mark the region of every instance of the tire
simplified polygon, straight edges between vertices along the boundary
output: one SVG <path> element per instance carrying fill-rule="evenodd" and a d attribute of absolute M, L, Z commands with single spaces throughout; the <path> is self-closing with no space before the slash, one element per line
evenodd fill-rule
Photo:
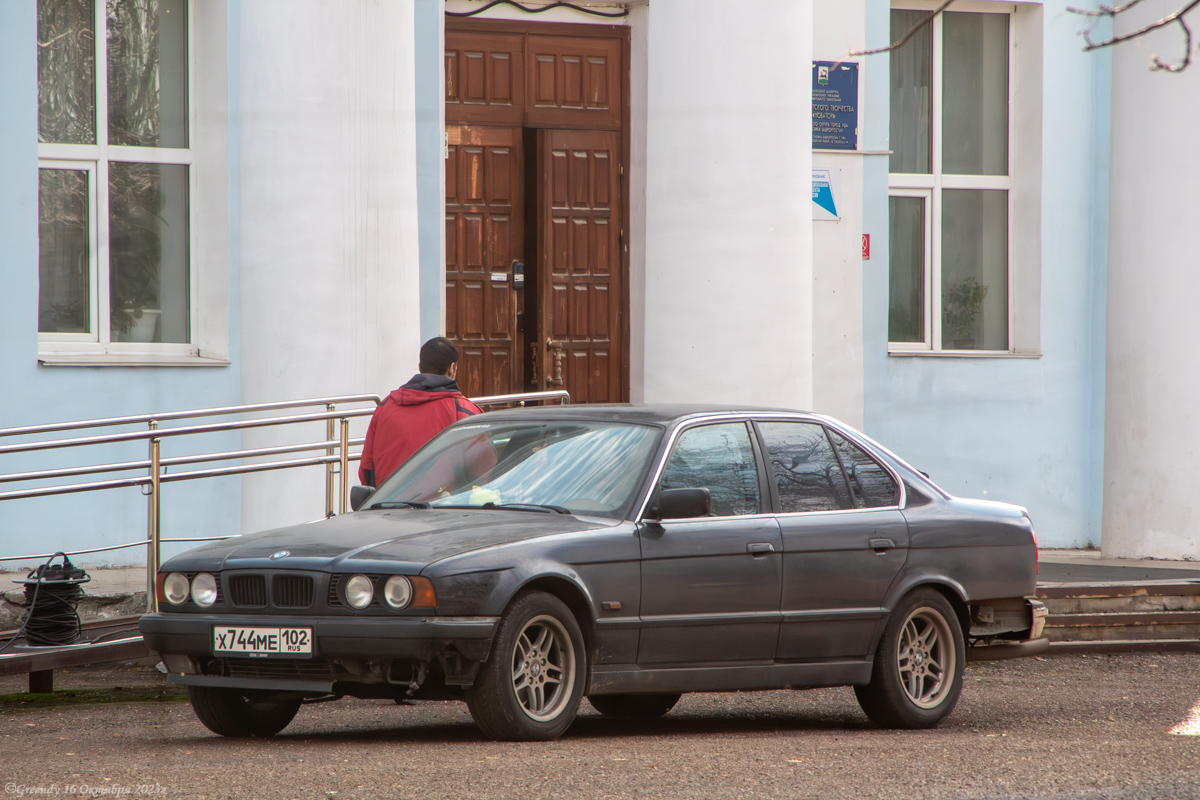
<path fill-rule="evenodd" d="M 595 710 L 606 716 L 629 719 L 656 719 L 668 713 L 680 699 L 681 694 L 616 694 L 610 695 L 589 696 L 588 700 Z"/>
<path fill-rule="evenodd" d="M 965 649 L 960 625 L 954 610 L 944 596 L 931 588 L 919 588 L 904 597 L 891 613 L 875 656 L 871 682 L 865 686 L 855 686 L 855 693 L 862 709 L 873 722 L 883 728 L 933 728 L 952 712 L 960 696 L 965 665 Z"/>
<path fill-rule="evenodd" d="M 520 741 L 543 741 L 559 738 L 573 722 L 580 704 L 587 674 L 587 663 L 582 635 L 577 621 L 564 603 L 554 596 L 541 592 L 532 592 L 517 598 L 505 612 L 497 629 L 488 661 L 484 664 L 474 685 L 465 690 L 468 708 L 476 724 L 486 736 L 497 740 Z"/>
<path fill-rule="evenodd" d="M 225 688 L 196 686 L 187 686 L 188 696 L 195 713 L 202 723 L 212 732 L 226 737 L 270 737 L 282 730 L 294 719 L 301 705 L 301 696 L 282 693 Z"/>

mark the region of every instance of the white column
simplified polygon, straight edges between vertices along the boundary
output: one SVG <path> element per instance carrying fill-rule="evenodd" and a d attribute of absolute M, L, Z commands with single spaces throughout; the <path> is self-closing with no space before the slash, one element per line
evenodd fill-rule
<path fill-rule="evenodd" d="M 1147 55 L 1154 52 L 1166 60 L 1182 58 L 1184 40 L 1175 27 L 1149 38 L 1119 46 L 1114 50 L 1113 80 L 1105 422 L 1103 549 L 1106 556 L 1200 559 L 1200 516 L 1197 512 L 1197 456 L 1200 446 L 1200 317 L 1197 313 L 1200 284 L 1197 255 L 1200 250 L 1200 151 L 1196 146 L 1196 131 L 1200 129 L 1200 70 L 1195 63 L 1180 75 L 1147 70 Z M 1145 19 L 1156 18 L 1166 7 L 1157 1 L 1144 11 Z M 1123 26 L 1133 26 L 1138 20 L 1128 19 Z"/>
<path fill-rule="evenodd" d="M 713 0 L 657 0 L 649 6 L 646 118 L 646 218 L 643 392 L 647 402 L 719 402 L 809 407 L 812 402 L 812 273 L 810 68 L 812 35 L 812 0 L 763 0 L 750 4 Z"/>
<path fill-rule="evenodd" d="M 419 340 L 419 312 L 412 9 L 409 4 L 360 0 L 258 0 L 241 4 L 240 141 L 240 365 L 245 403 L 365 392 L 386 393 L 415 373 Z M 259 476 L 245 482 L 244 528 L 323 515 L 323 479 L 317 470 Z M 246 436 L 248 446 L 273 441 L 280 434 L 269 432 Z M 324 425 L 313 425 L 314 434 L 323 435 Z"/>

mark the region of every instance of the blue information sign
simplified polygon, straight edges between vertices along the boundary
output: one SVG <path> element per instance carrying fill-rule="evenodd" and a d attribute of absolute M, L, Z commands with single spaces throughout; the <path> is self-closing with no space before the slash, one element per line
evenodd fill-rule
<path fill-rule="evenodd" d="M 858 138 L 858 62 L 842 62 L 814 61 L 812 81 L 812 148 L 820 149 L 856 150 Z"/>

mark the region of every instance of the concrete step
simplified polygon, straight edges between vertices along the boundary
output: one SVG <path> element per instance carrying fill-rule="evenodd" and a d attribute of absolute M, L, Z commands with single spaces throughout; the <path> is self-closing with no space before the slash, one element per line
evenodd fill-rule
<path fill-rule="evenodd" d="M 1044 585 L 1038 587 L 1038 597 L 1045 602 L 1049 611 L 1045 632 L 1057 650 L 1085 648 L 1089 645 L 1112 647 L 1131 646 L 1129 642 L 1188 649 L 1189 643 L 1200 644 L 1200 581 L 1148 581 L 1093 585 Z"/>

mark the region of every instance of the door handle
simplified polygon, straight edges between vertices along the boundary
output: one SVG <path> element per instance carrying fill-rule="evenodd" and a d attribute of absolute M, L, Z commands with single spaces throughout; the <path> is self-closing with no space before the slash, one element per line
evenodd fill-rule
<path fill-rule="evenodd" d="M 870 547 L 878 553 L 891 549 L 895 547 L 895 543 L 892 539 L 884 538 L 874 538 L 869 541 Z"/>
<path fill-rule="evenodd" d="M 546 341 L 546 347 L 553 360 L 553 373 L 547 375 L 546 382 L 548 385 L 559 386 L 563 386 L 562 363 L 562 359 L 564 355 L 563 347 L 561 342 L 557 342 L 548 337 Z"/>
<path fill-rule="evenodd" d="M 774 551 L 774 545 L 770 543 L 749 543 L 747 546 L 747 551 L 754 556 L 757 557 L 765 555 Z"/>

